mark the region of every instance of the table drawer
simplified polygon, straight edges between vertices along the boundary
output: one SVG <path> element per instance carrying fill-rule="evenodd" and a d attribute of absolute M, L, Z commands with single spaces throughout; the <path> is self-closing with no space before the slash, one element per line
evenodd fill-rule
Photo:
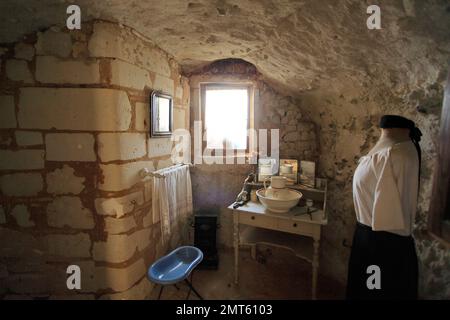
<path fill-rule="evenodd" d="M 262 214 L 241 213 L 239 217 L 239 223 L 253 226 L 258 227 L 273 229 L 276 229 L 277 225 L 277 221 L 273 217 L 269 217 L 261 215 Z"/>
<path fill-rule="evenodd" d="M 315 225 L 311 225 L 313 224 L 299 222 L 286 219 L 279 219 L 278 222 L 278 230 L 286 232 L 304 235 L 312 236 L 314 233 L 315 229 Z"/>

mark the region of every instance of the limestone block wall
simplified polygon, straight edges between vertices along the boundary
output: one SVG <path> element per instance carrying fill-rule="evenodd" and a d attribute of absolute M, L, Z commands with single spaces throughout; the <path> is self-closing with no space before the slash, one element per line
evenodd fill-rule
<path fill-rule="evenodd" d="M 174 97 L 174 128 L 189 128 L 189 81 L 180 75 L 179 67 L 174 59 L 133 30 L 113 23 L 98 21 L 83 25 L 81 30 L 71 31 L 54 27 L 28 36 L 18 43 L 2 46 L 0 52 L 0 255 L 0 298 L 29 298 L 140 299 L 146 297 L 152 288 L 146 277 L 147 267 L 167 249 L 160 241 L 160 223 L 151 213 L 151 182 L 141 180 L 137 173 L 144 167 L 154 170 L 172 165 L 170 157 L 172 143 L 169 138 L 149 139 L 149 97 L 152 90 L 160 90 Z M 68 290 L 66 268 L 73 264 L 81 267 L 81 290 Z"/>
<path fill-rule="evenodd" d="M 200 83 L 209 82 L 225 82 L 236 83 L 243 82 L 252 83 L 255 89 L 254 110 L 254 123 L 255 129 L 268 129 L 268 139 L 270 139 L 270 129 L 279 129 L 279 152 L 280 158 L 317 161 L 318 152 L 316 125 L 292 98 L 280 94 L 263 81 L 261 76 L 253 65 L 242 60 L 229 59 L 217 61 L 206 67 L 190 74 L 191 106 L 191 130 L 193 129 L 194 121 L 200 119 L 200 107 L 199 103 Z M 232 247 L 232 220 L 229 210 L 224 209 L 233 202 L 240 191 L 247 175 L 251 172 L 257 172 L 257 166 L 250 164 L 238 164 L 233 164 L 196 165 L 192 171 L 192 180 L 194 191 L 194 210 L 199 211 L 203 210 L 216 212 L 220 214 L 219 245 L 226 247 Z"/>

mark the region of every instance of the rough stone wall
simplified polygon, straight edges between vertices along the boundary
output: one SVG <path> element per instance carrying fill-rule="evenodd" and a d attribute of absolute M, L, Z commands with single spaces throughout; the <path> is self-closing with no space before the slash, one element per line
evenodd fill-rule
<path fill-rule="evenodd" d="M 98 21 L 83 25 L 81 31 L 70 31 L 54 27 L 25 37 L 22 42 L 1 46 L 0 102 L 0 298 L 35 298 L 122 299 L 126 298 L 139 299 L 147 296 L 152 287 L 146 276 L 147 266 L 166 251 L 160 240 L 160 225 L 157 219 L 153 220 L 151 210 L 151 186 L 139 178 L 138 171 L 144 167 L 154 170 L 171 165 L 170 155 L 172 142 L 168 139 L 149 139 L 149 96 L 152 90 L 161 90 L 174 96 L 174 128 L 189 128 L 189 88 L 187 79 L 180 75 L 177 63 L 169 56 L 133 30 L 116 24 Z M 73 264 L 81 266 L 81 290 L 69 291 L 66 286 L 66 267 Z"/>
<path fill-rule="evenodd" d="M 238 59 L 228 59 L 217 61 L 195 72 L 190 74 L 191 104 L 191 131 L 194 121 L 200 119 L 200 109 L 199 102 L 200 82 L 229 82 L 233 83 L 246 82 L 252 83 L 255 88 L 254 117 L 254 125 L 256 129 L 279 129 L 280 158 L 317 161 L 318 153 L 316 138 L 316 126 L 309 117 L 292 98 L 280 94 L 260 79 L 260 75 L 253 65 Z M 219 245 L 232 247 L 232 221 L 230 211 L 225 208 L 232 203 L 237 195 L 241 191 L 243 182 L 248 173 L 257 171 L 257 166 L 249 164 L 205 164 L 196 165 L 192 171 L 192 180 L 194 191 L 194 210 L 210 210 L 220 213 Z M 267 138 L 270 139 L 270 131 Z"/>
<path fill-rule="evenodd" d="M 450 299 L 450 257 L 449 250 L 441 245 L 427 234 L 427 217 L 431 193 L 432 177 L 436 152 L 436 140 L 441 110 L 446 67 L 441 63 L 446 60 L 443 54 L 444 59 L 435 59 L 430 69 L 438 71 L 425 75 L 412 84 L 398 83 L 394 86 L 390 75 L 377 75 L 370 79 L 354 81 L 343 75 L 336 78 L 336 88 L 323 89 L 304 93 L 298 102 L 318 125 L 318 135 L 320 159 L 318 169 L 320 174 L 328 178 L 329 200 L 328 198 L 329 222 L 325 229 L 322 244 L 322 254 L 321 271 L 345 283 L 349 251 L 343 244 L 344 239 L 351 245 L 355 221 L 355 216 L 352 198 L 352 178 L 358 159 L 373 147 L 380 135 L 378 122 L 382 114 L 397 114 L 405 116 L 415 121 L 423 133 L 421 144 L 422 152 L 422 162 L 418 212 L 415 225 L 415 235 L 420 269 L 420 296 L 424 298 L 439 299 Z"/>

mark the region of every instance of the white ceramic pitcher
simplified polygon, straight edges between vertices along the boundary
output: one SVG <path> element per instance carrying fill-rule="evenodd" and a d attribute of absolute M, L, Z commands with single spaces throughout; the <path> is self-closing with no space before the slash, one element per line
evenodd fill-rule
<path fill-rule="evenodd" d="M 267 187 L 266 183 L 268 179 L 264 180 L 264 182 L 265 196 L 268 197 L 277 198 L 281 190 L 285 189 L 287 178 L 283 176 L 271 176 L 270 179 L 271 183 L 269 187 Z"/>

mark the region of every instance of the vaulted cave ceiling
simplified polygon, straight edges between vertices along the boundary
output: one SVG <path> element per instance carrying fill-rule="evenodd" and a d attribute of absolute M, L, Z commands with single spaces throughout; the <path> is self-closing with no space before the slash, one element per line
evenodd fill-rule
<path fill-rule="evenodd" d="M 387 83 L 395 88 L 396 84 L 403 83 L 411 86 L 430 76 L 432 81 L 443 77 L 445 71 L 437 67 L 444 65 L 450 56 L 450 2 L 446 0 L 416 0 L 376 1 L 381 8 L 382 30 L 369 30 L 366 25 L 368 1 L 340 0 L 303 1 L 275 0 L 228 0 L 224 1 L 196 0 L 187 1 L 181 0 L 154 1 L 132 0 L 106 0 L 102 1 L 82 0 L 72 1 L 58 0 L 3 0 L 0 5 L 0 42 L 10 42 L 18 40 L 22 35 L 54 25 L 64 25 L 67 16 L 65 12 L 67 5 L 74 2 L 82 8 L 82 20 L 101 19 L 119 22 L 136 29 L 174 57 L 187 73 L 215 60 L 227 58 L 240 58 L 254 64 L 266 80 L 281 91 L 294 95 L 305 91 L 328 87 L 339 87 L 346 79 L 351 82 L 369 84 L 376 79 L 381 83 Z"/>

